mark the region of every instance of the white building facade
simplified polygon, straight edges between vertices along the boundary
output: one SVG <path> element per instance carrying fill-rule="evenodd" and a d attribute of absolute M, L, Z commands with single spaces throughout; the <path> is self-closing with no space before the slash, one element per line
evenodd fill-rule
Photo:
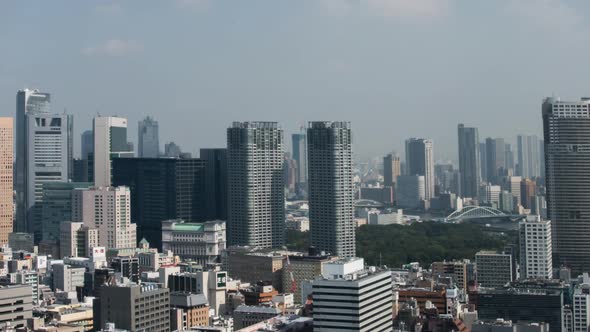
<path fill-rule="evenodd" d="M 551 224 L 550 220 L 541 220 L 539 216 L 534 216 L 524 221 L 521 221 L 519 225 L 520 249 L 520 261 L 521 275 L 525 278 L 538 278 L 551 279 L 553 276 Z"/>

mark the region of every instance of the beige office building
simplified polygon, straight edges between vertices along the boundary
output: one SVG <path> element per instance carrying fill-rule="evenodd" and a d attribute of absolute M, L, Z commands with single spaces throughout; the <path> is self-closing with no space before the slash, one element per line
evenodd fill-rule
<path fill-rule="evenodd" d="M 9 117 L 1 117 L 0 120 L 0 245 L 7 244 L 8 242 L 8 236 L 13 230 L 13 119 Z"/>

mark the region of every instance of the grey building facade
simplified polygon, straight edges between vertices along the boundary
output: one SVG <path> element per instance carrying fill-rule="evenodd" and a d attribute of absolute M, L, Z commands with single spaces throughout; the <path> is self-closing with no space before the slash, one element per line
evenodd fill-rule
<path fill-rule="evenodd" d="M 262 248 L 278 248 L 284 244 L 285 215 L 283 173 L 283 131 L 276 122 L 235 122 L 227 131 L 228 185 L 228 218 L 227 223 L 228 245 L 247 245 Z"/>
<path fill-rule="evenodd" d="M 590 100 L 585 98 L 577 102 L 567 102 L 552 98 L 548 98 L 543 101 L 542 109 L 545 150 L 547 209 L 547 219 L 552 220 L 553 262 L 554 266 L 566 265 L 572 269 L 572 276 L 590 270 L 590 177 L 588 173 L 590 166 Z"/>
<path fill-rule="evenodd" d="M 292 157 L 295 161 L 297 166 L 296 181 L 299 187 L 304 186 L 307 182 L 307 146 L 306 137 L 305 133 L 301 133 L 297 134 L 292 134 Z"/>
<path fill-rule="evenodd" d="M 415 175 L 424 176 L 425 188 L 425 195 L 424 199 L 429 200 L 434 197 L 434 169 L 433 146 L 432 140 L 420 138 L 411 138 L 406 140 L 405 144 L 406 152 L 406 163 L 407 175 L 413 176 Z"/>
<path fill-rule="evenodd" d="M 158 158 L 160 153 L 159 146 L 159 131 L 158 122 L 148 116 L 146 118 L 138 123 L 138 157 L 153 158 Z"/>
<path fill-rule="evenodd" d="M 356 253 L 355 242 L 354 203 L 353 205 L 354 191 L 352 172 L 352 134 L 349 122 L 310 122 L 307 131 L 308 155 L 309 211 L 311 245 L 319 249 L 340 257 L 354 257 Z"/>
<path fill-rule="evenodd" d="M 459 168 L 461 179 L 461 193 L 462 197 L 478 198 L 479 186 L 481 177 L 480 172 L 480 162 L 479 141 L 478 128 L 466 127 L 462 124 L 458 125 Z"/>
<path fill-rule="evenodd" d="M 11 285 L 7 286 L 0 286 L 0 308 L 3 308 L 0 312 L 0 328 L 4 328 L 8 325 L 12 328 L 22 328 L 27 326 L 27 319 L 32 318 L 33 300 L 31 296 L 32 292 L 31 286 L 27 285 Z"/>

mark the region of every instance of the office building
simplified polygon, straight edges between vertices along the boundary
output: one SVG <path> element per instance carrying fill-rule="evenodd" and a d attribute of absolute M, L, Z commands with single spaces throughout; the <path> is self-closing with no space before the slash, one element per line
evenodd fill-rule
<path fill-rule="evenodd" d="M 98 329 L 102 329 L 106 328 L 107 323 L 114 323 L 117 328 L 133 332 L 145 331 L 156 332 L 170 332 L 170 291 L 158 284 L 147 283 L 139 284 L 108 285 L 100 288 L 100 294 L 99 298 L 94 300 L 94 327 Z"/>
<path fill-rule="evenodd" d="M 285 217 L 283 175 L 283 131 L 276 122 L 234 122 L 232 126 L 227 129 L 228 217 L 227 223 L 228 239 L 229 245 L 247 245 L 262 248 L 279 248 L 284 244 L 284 223 Z"/>
<path fill-rule="evenodd" d="M 517 175 L 521 176 L 524 178 L 535 178 L 541 176 L 544 165 L 542 165 L 542 141 L 535 135 L 517 135 L 517 160 L 518 164 L 516 170 Z"/>
<path fill-rule="evenodd" d="M 305 133 L 301 133 L 297 134 L 292 134 L 292 157 L 295 161 L 297 172 L 295 180 L 299 188 L 305 188 L 305 184 L 307 183 L 307 144 L 306 137 Z"/>
<path fill-rule="evenodd" d="M 397 177 L 401 175 L 401 171 L 400 160 L 399 156 L 392 154 L 388 154 L 383 158 L 383 162 L 384 166 L 383 165 L 384 186 L 393 187 L 397 181 Z"/>
<path fill-rule="evenodd" d="M 81 157 L 79 160 L 75 160 L 74 169 L 74 175 L 75 173 L 74 180 L 76 182 L 90 182 L 94 183 L 94 135 L 93 130 L 85 130 L 81 135 Z"/>
<path fill-rule="evenodd" d="M 34 253 L 34 241 L 33 234 L 29 233 L 13 232 L 8 235 L 8 242 L 9 246 L 13 251 L 17 251 L 21 250 L 30 253 Z"/>
<path fill-rule="evenodd" d="M 283 171 L 284 183 L 285 189 L 289 191 L 289 193 L 295 193 L 297 184 L 296 179 L 297 172 L 297 168 L 296 161 L 292 159 L 285 156 L 283 162 Z"/>
<path fill-rule="evenodd" d="M 209 305 L 206 296 L 202 294 L 196 294 L 184 292 L 170 292 L 170 312 L 171 317 L 170 326 L 171 330 L 176 331 L 191 330 L 192 327 L 203 326 L 209 326 Z"/>
<path fill-rule="evenodd" d="M 325 264 L 329 263 L 335 260 L 335 258 L 328 256 L 299 256 L 294 255 L 289 257 L 289 261 L 285 263 L 282 278 L 283 290 L 284 292 L 293 293 L 295 303 L 302 304 L 307 300 L 303 294 L 303 283 L 317 278 L 321 276 Z"/>
<path fill-rule="evenodd" d="M 205 295 L 210 307 L 214 312 L 217 315 L 221 314 L 220 309 L 226 304 L 227 279 L 228 273 L 224 271 L 218 271 L 200 271 L 193 273 L 176 273 L 168 276 L 168 286 L 171 291 L 178 292 L 201 294 Z"/>
<path fill-rule="evenodd" d="M 481 182 L 480 168 L 479 136 L 477 128 L 470 127 L 466 127 L 462 124 L 458 124 L 458 131 L 459 163 L 459 170 L 461 177 L 461 191 L 462 197 L 478 198 L 479 183 Z"/>
<path fill-rule="evenodd" d="M 21 270 L 14 272 L 10 273 L 0 278 L 0 285 L 6 286 L 7 285 L 27 285 L 31 287 L 33 304 L 39 304 L 40 297 L 39 294 L 39 280 L 40 274 L 36 271 Z"/>
<path fill-rule="evenodd" d="M 155 158 L 159 157 L 160 153 L 159 146 L 159 139 L 158 122 L 148 116 L 146 118 L 138 123 L 138 157 L 143 158 Z"/>
<path fill-rule="evenodd" d="M 136 225 L 130 222 L 130 192 L 128 187 L 112 187 L 81 189 L 74 189 L 72 196 L 72 221 L 77 222 L 82 222 L 86 226 L 90 228 L 96 228 L 98 231 L 98 241 L 99 245 L 108 249 L 121 249 L 136 248 Z"/>
<path fill-rule="evenodd" d="M 52 264 L 52 270 L 53 290 L 55 291 L 59 290 L 67 292 L 76 292 L 76 287 L 84 287 L 84 275 L 87 270 L 83 267 L 73 267 L 69 265 L 61 263 L 62 264 Z"/>
<path fill-rule="evenodd" d="M 73 176 L 73 146 L 72 142 L 73 118 L 70 114 L 50 114 L 50 95 L 34 90 L 22 90 L 17 93 L 17 121 L 16 182 L 17 206 L 16 231 L 33 233 L 36 242 L 41 241 L 42 218 L 41 214 L 42 192 L 43 183 L 56 182 L 67 182 Z"/>
<path fill-rule="evenodd" d="M 477 269 L 477 280 L 480 286 L 486 288 L 497 288 L 502 287 L 511 282 L 517 277 L 514 274 L 514 263 L 513 256 L 509 253 L 501 253 L 493 251 L 480 251 L 476 253 L 475 258 Z"/>
<path fill-rule="evenodd" d="M 499 208 L 500 204 L 500 199 L 501 187 L 498 185 L 492 185 L 489 183 L 480 187 L 480 196 L 479 200 L 482 205 L 488 205 L 495 208 Z"/>
<path fill-rule="evenodd" d="M 364 269 L 364 262 L 362 258 L 353 258 L 351 259 L 328 263 L 324 267 L 323 278 L 318 278 L 312 281 L 313 312 L 313 330 L 317 332 L 343 330 L 368 331 L 392 331 L 392 313 L 393 301 L 392 276 L 390 271 L 368 271 Z"/>
<path fill-rule="evenodd" d="M 8 285 L 4 286 L 0 286 L 0 307 L 3 309 L 0 312 L 0 328 L 25 328 L 27 325 L 27 320 L 33 318 L 33 301 L 31 295 L 31 287 L 27 285 Z"/>
<path fill-rule="evenodd" d="M 309 211 L 311 245 L 322 251 L 327 252 L 342 258 L 355 256 L 355 229 L 353 196 L 352 155 L 352 134 L 349 122 L 310 122 L 307 131 L 308 155 Z"/>
<path fill-rule="evenodd" d="M 240 305 L 233 311 L 234 325 L 234 329 L 237 331 L 258 323 L 275 317 L 280 315 L 282 311 L 278 308 L 270 307 Z"/>
<path fill-rule="evenodd" d="M 508 189 L 515 199 L 515 205 L 521 205 L 521 187 L 522 177 L 520 176 L 510 176 L 508 177 L 507 178 L 506 189 L 507 191 Z"/>
<path fill-rule="evenodd" d="M 412 175 L 403 175 L 398 177 L 395 189 L 395 199 L 397 207 L 415 209 L 420 207 L 425 199 L 426 193 L 425 181 L 424 176 Z"/>
<path fill-rule="evenodd" d="M 281 291 L 283 290 L 282 283 L 282 271 L 284 264 L 285 256 L 277 253 L 271 253 L 253 252 L 251 249 L 242 247 L 230 247 L 222 253 L 222 268 L 227 271 L 230 276 L 235 279 L 250 283 L 255 283 L 259 281 L 270 281 L 273 287 Z"/>
<path fill-rule="evenodd" d="M 0 117 L 0 246 L 8 243 L 8 236 L 13 230 L 13 145 L 13 119 L 8 117 Z"/>
<path fill-rule="evenodd" d="M 173 142 L 170 142 L 165 144 L 165 149 L 164 156 L 166 157 L 179 158 L 182 153 L 182 152 L 179 146 Z"/>
<path fill-rule="evenodd" d="M 394 201 L 394 192 L 393 187 L 387 186 L 381 187 L 361 187 L 359 190 L 359 199 L 370 200 L 376 201 L 388 205 L 392 205 Z"/>
<path fill-rule="evenodd" d="M 425 184 L 425 200 L 429 200 L 434 197 L 434 171 L 433 148 L 432 140 L 420 138 L 411 138 L 405 141 L 406 157 L 406 174 L 411 176 L 416 175 L 424 176 Z"/>
<path fill-rule="evenodd" d="M 590 328 L 590 285 L 586 283 L 582 283 L 574 288 L 573 299 L 572 314 L 572 332 L 587 332 Z"/>
<path fill-rule="evenodd" d="M 486 181 L 488 172 L 487 169 L 488 164 L 487 161 L 487 145 L 485 141 L 479 143 L 479 153 L 480 167 L 479 171 L 480 177 L 480 181 Z"/>
<path fill-rule="evenodd" d="M 590 130 L 590 100 L 584 98 L 578 102 L 568 102 L 553 98 L 545 98 L 542 107 L 545 149 L 547 208 L 548 219 L 552 221 L 552 233 L 554 260 L 555 266 L 565 265 L 571 268 L 574 274 L 590 269 L 590 196 L 587 191 L 590 186 L 590 177 L 585 176 L 586 169 L 590 168 L 590 154 L 586 153 L 583 147 L 590 142 L 590 136 L 581 134 Z"/>
<path fill-rule="evenodd" d="M 56 242 L 60 240 L 60 223 L 72 220 L 71 214 L 72 206 L 72 193 L 74 189 L 81 188 L 88 188 L 92 186 L 92 183 L 59 182 L 53 183 L 45 183 L 42 188 L 43 190 L 42 209 L 41 213 L 43 222 L 41 232 L 43 241 L 49 241 Z"/>
<path fill-rule="evenodd" d="M 433 262 L 431 267 L 433 276 L 441 275 L 439 276 L 451 276 L 455 285 L 460 289 L 467 289 L 467 286 L 470 281 L 473 281 L 473 277 L 469 275 L 468 271 L 473 268 L 473 263 L 468 260 L 461 261 L 453 261 Z"/>
<path fill-rule="evenodd" d="M 155 248 L 161 248 L 161 221 L 172 219 L 181 219 L 192 222 L 202 222 L 207 220 L 206 215 L 211 214 L 222 213 L 226 205 L 225 200 L 217 200 L 223 191 L 223 188 L 216 192 L 209 187 L 212 175 L 216 173 L 207 169 L 211 162 L 200 159 L 170 158 L 117 158 L 112 161 L 113 169 L 113 185 L 118 186 L 125 186 L 130 188 L 131 208 L 131 221 L 137 225 L 137 239 L 144 238 Z M 224 179 L 215 182 L 223 184 Z"/>
<path fill-rule="evenodd" d="M 505 175 L 513 175 L 514 173 L 515 164 L 514 159 L 514 152 L 512 148 L 512 145 L 508 143 L 505 143 L 505 155 L 504 159 L 505 165 Z"/>
<path fill-rule="evenodd" d="M 94 142 L 94 182 L 96 187 L 107 187 L 111 186 L 111 169 L 112 171 L 111 161 L 113 158 L 126 157 L 133 157 L 133 149 L 127 141 L 127 119 L 118 117 L 104 117 L 100 116 L 94 118 L 93 122 Z"/>
<path fill-rule="evenodd" d="M 226 225 L 224 221 L 209 221 L 202 223 L 192 223 L 179 219 L 162 221 L 162 251 L 171 251 L 183 260 L 190 260 L 198 263 L 205 267 L 208 264 L 218 262 L 220 258 L 221 251 L 226 248 Z"/>
<path fill-rule="evenodd" d="M 529 322 L 548 323 L 551 331 L 563 331 L 562 324 L 564 297 L 562 291 L 555 289 L 530 288 L 526 289 L 503 288 L 501 289 L 480 289 L 478 293 L 477 304 L 478 318 L 482 320 L 494 320 L 501 318 L 515 322 Z"/>
<path fill-rule="evenodd" d="M 526 209 L 533 210 L 536 204 L 535 203 L 536 189 L 536 185 L 535 181 L 526 178 L 521 181 L 521 191 L 520 189 L 521 197 L 521 205 Z"/>
<path fill-rule="evenodd" d="M 551 279 L 553 276 L 552 262 L 551 221 L 547 220 L 542 220 L 537 216 L 531 216 L 519 223 L 520 251 L 520 271 L 522 279 L 523 278 Z"/>
<path fill-rule="evenodd" d="M 505 159 L 505 147 L 504 139 L 500 138 L 486 138 L 486 164 L 487 162 L 486 171 L 487 171 L 486 178 L 487 182 L 495 184 L 499 184 L 500 178 L 505 175 L 505 166 L 506 168 Z"/>
<path fill-rule="evenodd" d="M 129 279 L 130 282 L 138 283 L 140 274 L 139 267 L 139 258 L 135 257 L 119 256 L 121 257 L 114 257 L 111 262 L 111 267 L 115 273 L 120 275 L 121 277 Z"/>
<path fill-rule="evenodd" d="M 60 249 L 60 257 L 90 257 L 91 252 L 94 247 L 99 246 L 98 239 L 98 229 L 89 227 L 80 222 L 62 222 L 60 225 L 60 235 L 59 239 Z"/>
<path fill-rule="evenodd" d="M 227 150 L 224 148 L 208 148 L 206 149 L 200 149 L 200 158 L 205 164 L 205 180 L 204 185 L 205 211 L 204 220 L 227 220 Z"/>
<path fill-rule="evenodd" d="M 81 159 L 91 159 L 93 158 L 94 148 L 94 134 L 92 130 L 85 130 L 81 135 Z"/>
<path fill-rule="evenodd" d="M 500 194 L 500 202 L 499 209 L 504 212 L 509 214 L 513 212 L 514 210 L 515 202 L 515 198 L 510 191 L 502 190 Z"/>

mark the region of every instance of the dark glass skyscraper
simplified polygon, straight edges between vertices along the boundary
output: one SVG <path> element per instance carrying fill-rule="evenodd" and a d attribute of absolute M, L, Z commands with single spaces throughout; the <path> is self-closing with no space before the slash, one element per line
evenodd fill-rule
<path fill-rule="evenodd" d="M 303 186 L 307 183 L 307 149 L 306 136 L 303 132 L 299 134 L 292 134 L 292 158 L 295 160 L 297 168 L 296 176 L 295 180 L 299 188 Z"/>
<path fill-rule="evenodd" d="M 572 269 L 572 275 L 589 271 L 590 267 L 590 100 L 586 99 L 576 102 L 567 102 L 552 98 L 545 98 L 542 107 L 543 125 L 545 148 L 547 207 L 548 219 L 552 220 L 553 260 L 555 266 L 567 265 Z"/>
<path fill-rule="evenodd" d="M 470 127 L 466 127 L 462 124 L 458 125 L 459 168 L 461 179 L 461 190 L 463 197 L 477 198 L 478 196 L 480 180 L 480 166 L 479 143 L 479 137 L 477 128 Z"/>
<path fill-rule="evenodd" d="M 319 249 L 343 258 L 356 256 L 353 191 L 352 164 L 352 136 L 349 122 L 310 122 L 307 131 L 308 155 L 309 197 L 309 214 L 311 241 L 311 245 Z"/>
<path fill-rule="evenodd" d="M 205 193 L 204 197 L 205 201 L 205 220 L 227 220 L 227 150 L 223 148 L 208 148 L 200 150 L 200 158 L 205 164 Z"/>

